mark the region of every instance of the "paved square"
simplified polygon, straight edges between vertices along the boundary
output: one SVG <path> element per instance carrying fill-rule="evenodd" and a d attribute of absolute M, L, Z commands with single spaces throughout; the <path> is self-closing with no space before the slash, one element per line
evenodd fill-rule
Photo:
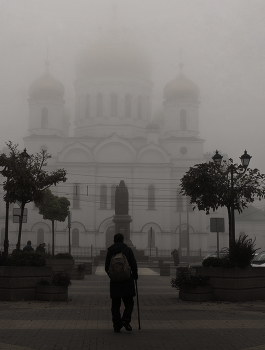
<path fill-rule="evenodd" d="M 97 274 L 86 276 L 84 281 L 74 281 L 69 289 L 69 302 L 42 302 L 32 301 L 0 302 L 0 350 L 26 350 L 35 349 L 58 350 L 70 349 L 105 350 L 119 349 L 134 350 L 149 350 L 153 349 L 172 350 L 209 350 L 241 349 L 265 350 L 265 302 L 257 301 L 244 303 L 210 302 L 199 303 L 189 302 L 183 302 L 178 299 L 178 292 L 171 288 L 170 281 L 172 277 L 162 277 L 157 274 L 152 276 L 153 271 L 157 273 L 158 269 L 143 268 L 138 284 L 140 309 L 141 330 L 138 329 L 138 323 L 136 302 L 132 322 L 133 332 L 128 332 L 124 329 L 119 333 L 113 332 L 111 320 L 109 290 L 109 280 L 105 274 Z M 103 271 L 101 266 L 97 271 Z"/>

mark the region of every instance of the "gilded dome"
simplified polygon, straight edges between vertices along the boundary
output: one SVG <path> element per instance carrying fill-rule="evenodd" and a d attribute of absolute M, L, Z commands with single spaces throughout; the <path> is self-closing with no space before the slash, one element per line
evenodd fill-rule
<path fill-rule="evenodd" d="M 182 69 L 182 63 L 180 66 L 180 72 L 178 76 L 173 80 L 166 85 L 164 89 L 164 96 L 165 100 L 172 100 L 181 98 L 185 98 L 198 99 L 200 94 L 200 92 L 198 86 L 190 80 L 183 74 Z"/>
<path fill-rule="evenodd" d="M 28 92 L 29 90 L 29 97 L 40 98 L 62 97 L 64 96 L 65 90 L 63 84 L 52 76 L 49 71 L 48 68 L 49 62 L 46 62 L 46 70 L 44 74 L 42 76 L 35 80 L 31 83 Z"/>
<path fill-rule="evenodd" d="M 150 69 L 151 65 L 148 57 L 144 50 L 130 38 L 120 34 L 119 32 L 111 32 L 106 36 L 102 37 L 99 41 L 81 51 L 76 58 L 76 71 L 77 77 L 89 76 L 90 77 L 97 77 L 111 75 L 123 75 L 130 74 L 143 76 L 149 78 L 150 76 Z"/>

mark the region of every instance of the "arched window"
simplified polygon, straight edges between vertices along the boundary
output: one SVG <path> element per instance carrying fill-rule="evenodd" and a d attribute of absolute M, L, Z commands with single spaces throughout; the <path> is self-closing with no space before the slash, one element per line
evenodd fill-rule
<path fill-rule="evenodd" d="M 180 247 L 183 248 L 187 248 L 188 244 L 188 241 L 187 230 L 182 230 L 180 236 Z"/>
<path fill-rule="evenodd" d="M 110 97 L 110 116 L 113 117 L 113 118 L 118 116 L 118 98 L 117 94 L 113 93 L 112 93 Z"/>
<path fill-rule="evenodd" d="M 115 196 L 116 186 L 114 185 L 112 185 L 111 190 L 111 209 L 115 209 Z"/>
<path fill-rule="evenodd" d="M 125 118 L 131 118 L 131 103 L 132 99 L 131 95 L 127 94 L 125 96 Z"/>
<path fill-rule="evenodd" d="M 148 209 L 150 210 L 154 210 L 155 208 L 155 186 L 153 185 L 149 185 L 148 190 Z"/>
<path fill-rule="evenodd" d="M 44 129 L 48 128 L 48 109 L 47 107 L 43 107 L 41 110 L 41 128 Z"/>
<path fill-rule="evenodd" d="M 109 227 L 106 231 L 106 248 L 108 248 L 113 244 L 115 232 L 115 226 L 113 226 Z"/>
<path fill-rule="evenodd" d="M 45 243 L 44 238 L 44 230 L 43 228 L 39 228 L 37 231 L 37 245 L 44 243 Z"/>
<path fill-rule="evenodd" d="M 176 191 L 176 211 L 179 212 L 183 212 L 183 198 L 181 194 L 180 193 L 181 189 L 179 187 Z"/>
<path fill-rule="evenodd" d="M 98 118 L 104 117 L 103 116 L 103 96 L 100 92 L 97 96 L 97 109 L 96 113 Z"/>
<path fill-rule="evenodd" d="M 151 110 L 150 105 L 150 97 L 147 97 L 146 100 L 147 107 L 146 105 L 147 111 L 147 120 L 149 120 L 150 116 L 150 108 Z"/>
<path fill-rule="evenodd" d="M 79 229 L 75 228 L 72 231 L 72 246 L 76 246 L 75 247 L 79 246 Z"/>
<path fill-rule="evenodd" d="M 85 118 L 90 118 L 90 97 L 87 93 L 85 100 Z"/>
<path fill-rule="evenodd" d="M 73 187 L 73 209 L 79 209 L 80 207 L 80 185 L 78 184 L 74 184 Z"/>
<path fill-rule="evenodd" d="M 137 117 L 138 119 L 142 119 L 142 98 L 139 94 L 137 104 Z"/>
<path fill-rule="evenodd" d="M 100 209 L 106 209 L 107 207 L 107 186 L 105 185 L 101 185 L 100 190 Z"/>
<path fill-rule="evenodd" d="M 151 230 L 151 227 L 148 231 L 148 247 L 155 248 L 155 232 L 153 228 Z"/>
<path fill-rule="evenodd" d="M 180 112 L 180 130 L 182 131 L 186 131 L 187 129 L 187 115 L 186 110 L 182 109 Z"/>

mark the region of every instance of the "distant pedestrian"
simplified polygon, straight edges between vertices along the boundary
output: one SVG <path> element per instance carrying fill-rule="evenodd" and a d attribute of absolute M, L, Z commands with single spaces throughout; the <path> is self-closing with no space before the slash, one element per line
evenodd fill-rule
<path fill-rule="evenodd" d="M 127 331 L 132 331 L 132 328 L 130 324 L 134 305 L 135 289 L 135 285 L 133 281 L 138 279 L 138 274 L 137 263 L 134 256 L 132 249 L 124 243 L 124 236 L 120 233 L 114 234 L 114 244 L 108 248 L 105 264 L 105 270 L 110 278 L 110 297 L 112 300 L 112 309 L 111 307 L 113 326 L 115 332 L 120 332 L 120 330 L 123 326 Z M 126 258 L 128 264 L 130 268 L 129 275 L 126 280 L 113 281 L 110 276 L 113 276 L 114 264 L 112 258 L 121 252 Z M 121 304 L 121 300 L 123 301 L 125 307 L 122 318 L 120 311 Z M 127 264 L 124 268 L 127 269 Z"/>
<path fill-rule="evenodd" d="M 27 245 L 23 248 L 23 251 L 26 252 L 34 251 L 33 247 L 31 245 L 31 241 L 29 241 L 31 240 L 27 241 Z"/>
<path fill-rule="evenodd" d="M 46 244 L 44 243 L 42 243 L 36 248 L 36 252 L 43 254 L 45 254 L 45 248 Z"/>
<path fill-rule="evenodd" d="M 177 249 L 174 249 L 171 253 L 172 256 L 174 260 L 174 265 L 177 266 L 178 266 L 180 262 L 179 258 L 179 254 Z"/>

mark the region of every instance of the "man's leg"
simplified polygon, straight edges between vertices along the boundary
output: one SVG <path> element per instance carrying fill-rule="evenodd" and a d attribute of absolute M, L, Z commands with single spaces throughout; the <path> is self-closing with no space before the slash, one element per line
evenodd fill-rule
<path fill-rule="evenodd" d="M 133 311 L 134 304 L 134 300 L 132 296 L 128 296 L 122 298 L 125 308 L 123 313 L 122 320 L 124 326 L 127 331 L 131 331 L 132 329 L 130 325 L 131 320 L 131 316 Z"/>
<path fill-rule="evenodd" d="M 112 298 L 112 309 L 111 307 L 112 316 L 113 326 L 115 331 L 119 331 L 122 327 L 121 322 L 121 313 L 120 315 L 121 298 L 119 297 L 115 298 Z"/>

